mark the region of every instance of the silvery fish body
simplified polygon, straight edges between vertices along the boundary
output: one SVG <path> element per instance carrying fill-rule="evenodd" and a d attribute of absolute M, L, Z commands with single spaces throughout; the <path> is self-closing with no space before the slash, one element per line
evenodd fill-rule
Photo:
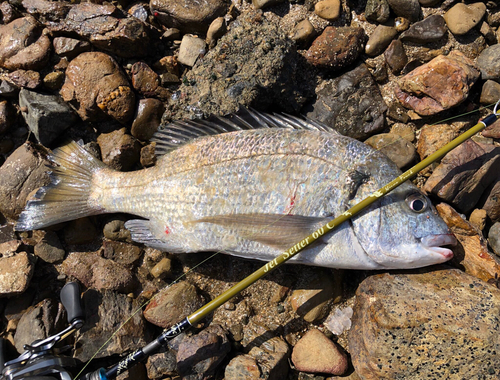
<path fill-rule="evenodd" d="M 201 122 L 173 123 L 172 128 L 157 134 L 160 155 L 154 167 L 128 173 L 116 172 L 94 158 L 75 142 L 54 151 L 54 184 L 40 190 L 36 200 L 30 201 L 18 222 L 16 230 L 30 230 L 88 215 L 119 212 L 133 214 L 143 218 L 128 221 L 126 225 L 135 241 L 169 252 L 219 251 L 243 257 L 269 261 L 300 240 L 392 180 L 401 173 L 394 163 L 381 153 L 358 141 L 332 132 L 318 123 L 300 119 L 251 113 L 252 121 L 221 119 L 216 123 Z M 413 268 L 444 262 L 452 257 L 452 251 L 440 246 L 454 243 L 454 238 L 429 201 L 413 184 L 407 182 L 293 258 L 293 262 L 336 268 L 364 269 Z M 232 132 L 220 133 L 217 124 Z"/>

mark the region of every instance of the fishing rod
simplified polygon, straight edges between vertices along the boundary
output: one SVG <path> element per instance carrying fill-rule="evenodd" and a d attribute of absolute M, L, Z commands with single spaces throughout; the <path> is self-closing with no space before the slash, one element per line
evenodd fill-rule
<path fill-rule="evenodd" d="M 496 121 L 500 116 L 500 99 L 494 106 L 493 113 L 486 117 L 471 128 L 440 149 L 423 160 L 336 218 L 330 221 L 269 262 L 237 284 L 171 327 L 165 330 L 152 342 L 130 354 L 109 369 L 102 368 L 82 376 L 76 375 L 79 380 L 109 380 L 114 379 L 134 365 L 165 347 L 169 341 L 198 323 L 230 299 L 296 255 L 308 246 L 320 238 L 360 212 L 403 183 L 417 175 L 422 170 L 445 155 L 471 137 Z M 68 313 L 68 321 L 70 326 L 61 332 L 43 340 L 25 346 L 26 351 L 16 359 L 5 362 L 3 350 L 3 341 L 0 339 L 0 369 L 3 369 L 0 380 L 73 380 L 67 368 L 75 368 L 77 363 L 75 359 L 60 355 L 54 347 L 58 342 L 75 332 L 83 325 L 83 312 L 80 306 L 80 297 L 77 283 L 69 283 L 61 290 L 61 300 Z"/>

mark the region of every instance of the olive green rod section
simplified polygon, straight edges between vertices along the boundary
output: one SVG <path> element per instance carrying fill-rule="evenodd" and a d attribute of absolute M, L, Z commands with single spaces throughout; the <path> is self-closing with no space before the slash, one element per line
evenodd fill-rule
<path fill-rule="evenodd" d="M 378 190 L 336 218 L 326 224 L 299 242 L 279 256 L 266 264 L 256 271 L 187 317 L 188 321 L 192 325 L 199 322 L 227 301 L 270 272 L 296 255 L 306 247 L 311 244 L 325 234 L 331 231 L 376 201 L 383 196 L 414 176 L 420 171 L 439 159 L 471 137 L 493 123 L 500 115 L 495 108 L 495 113 L 490 115 L 443 147 L 414 166 L 383 187 Z"/>

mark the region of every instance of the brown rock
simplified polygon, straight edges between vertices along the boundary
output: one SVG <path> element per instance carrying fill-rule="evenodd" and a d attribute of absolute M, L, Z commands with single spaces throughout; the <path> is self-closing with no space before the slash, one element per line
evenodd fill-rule
<path fill-rule="evenodd" d="M 214 47 L 217 41 L 218 40 L 226 33 L 227 29 L 225 18 L 221 17 L 217 17 L 214 21 L 213 20 L 209 27 L 207 33 L 206 42 L 210 48 Z"/>
<path fill-rule="evenodd" d="M 60 92 L 64 100 L 73 105 L 82 119 L 94 121 L 103 119 L 107 114 L 121 123 L 125 123 L 133 117 L 135 105 L 135 96 L 126 78 L 115 61 L 109 55 L 99 52 L 89 52 L 81 54 L 70 63 L 66 71 L 66 80 Z"/>
<path fill-rule="evenodd" d="M 17 87 L 22 88 L 34 89 L 40 86 L 41 82 L 41 78 L 39 73 L 35 71 L 19 69 L 8 74 L 6 79 Z"/>
<path fill-rule="evenodd" d="M 306 54 L 306 58 L 312 65 L 327 68 L 334 70 L 339 70 L 349 65 L 354 62 L 362 51 L 364 42 L 366 37 L 362 28 L 344 27 L 336 28 L 331 26 L 326 28 L 320 36 L 315 39 Z"/>
<path fill-rule="evenodd" d="M 295 26 L 292 38 L 295 41 L 300 44 L 305 44 L 309 42 L 315 35 L 315 30 L 313 26 L 309 20 L 308 19 L 304 19 Z"/>
<path fill-rule="evenodd" d="M 131 69 L 132 79 L 132 84 L 135 89 L 141 93 L 146 96 L 152 96 L 155 92 L 159 84 L 159 79 L 158 74 L 153 71 L 145 62 L 140 61 L 133 64 Z"/>
<path fill-rule="evenodd" d="M 494 104 L 500 99 L 500 84 L 492 80 L 487 80 L 483 85 L 480 100 L 481 104 L 487 105 Z"/>
<path fill-rule="evenodd" d="M 0 135 L 8 131 L 11 126 L 15 122 L 16 118 L 16 116 L 12 106 L 5 100 L 1 100 L 3 101 L 0 101 Z"/>
<path fill-rule="evenodd" d="M 440 55 L 426 64 L 420 66 L 402 78 L 395 87 L 396 98 L 406 107 L 414 110 L 421 115 L 432 115 L 457 105 L 466 99 L 472 86 L 479 77 L 480 73 L 475 67 L 473 62 L 458 51 L 453 51 L 447 56 Z"/>
<path fill-rule="evenodd" d="M 400 72 L 404 68 L 408 62 L 408 59 L 403 45 L 400 40 L 392 41 L 384 53 L 384 57 L 392 72 L 396 74 Z"/>
<path fill-rule="evenodd" d="M 34 263 L 30 255 L 25 252 L 21 252 L 13 256 L 0 258 L 0 297 L 9 297 L 21 294 L 26 290 L 30 282 L 34 268 Z"/>
<path fill-rule="evenodd" d="M 492 253 L 488 252 L 487 244 L 482 235 L 475 228 L 450 206 L 442 202 L 436 206 L 438 212 L 441 217 L 446 223 L 459 242 L 458 246 L 453 249 L 454 255 L 452 262 L 465 268 L 465 272 L 486 282 L 491 279 L 495 278 L 495 274 L 500 273 L 500 259 Z"/>
<path fill-rule="evenodd" d="M 335 375 L 342 375 L 348 370 L 348 363 L 346 354 L 333 342 L 318 330 L 312 329 L 307 332 L 297 343 L 293 349 L 291 358 L 294 365 L 298 371 L 314 373 L 323 373 Z"/>
<path fill-rule="evenodd" d="M 487 195 L 487 199 L 485 203 L 482 207 L 487 213 L 488 217 L 494 222 L 500 221 L 500 178 L 497 177 L 496 182 Z"/>
<path fill-rule="evenodd" d="M 471 214 L 469 218 L 469 221 L 471 225 L 475 227 L 481 232 L 484 228 L 486 223 L 487 215 L 486 210 L 482 209 L 475 209 Z"/>
<path fill-rule="evenodd" d="M 72 6 L 69 2 L 65 2 L 61 1 L 56 2 L 48 0 L 22 0 L 22 5 L 26 10 L 30 14 L 40 22 L 48 23 L 56 21 L 59 21 L 65 17 L 70 10 Z"/>
<path fill-rule="evenodd" d="M 18 11 L 7 1 L 3 1 L 0 5 L 0 10 L 2 18 L 2 20 L 4 24 L 8 24 L 13 21 L 18 17 Z"/>
<path fill-rule="evenodd" d="M 422 127 L 419 138 L 417 146 L 417 151 L 421 159 L 423 159 L 429 156 L 455 138 L 459 135 L 458 130 L 451 125 L 447 124 L 443 124 L 427 125 L 427 124 Z"/>
<path fill-rule="evenodd" d="M 365 141 L 365 143 L 382 152 L 392 160 L 399 168 L 403 168 L 416 161 L 417 157 L 415 147 L 410 142 L 398 135 L 389 133 L 384 133 L 372 136 Z"/>
<path fill-rule="evenodd" d="M 52 231 L 46 231 L 42 239 L 35 245 L 34 250 L 34 254 L 41 259 L 46 262 L 51 263 L 55 263 L 59 262 L 63 260 L 65 256 L 65 251 L 62 246 L 56 233 Z"/>
<path fill-rule="evenodd" d="M 257 380 L 261 379 L 261 372 L 259 368 L 256 359 L 249 355 L 238 355 L 229 362 L 225 369 L 224 378 L 227 380 Z"/>
<path fill-rule="evenodd" d="M 483 130 L 482 135 L 487 138 L 492 138 L 496 139 L 500 138 L 500 119 L 499 119 L 491 125 L 487 127 L 487 128 Z"/>
<path fill-rule="evenodd" d="M 52 91 L 57 92 L 60 90 L 64 82 L 65 76 L 64 72 L 58 71 L 54 71 L 49 73 L 43 78 L 43 83 L 45 87 Z"/>
<path fill-rule="evenodd" d="M 458 3 L 446 12 L 443 16 L 451 32 L 456 35 L 463 35 L 467 33 L 481 21 L 486 11 L 486 6 L 483 2 L 479 2 L 468 5 L 462 3 Z"/>
<path fill-rule="evenodd" d="M 333 21 L 339 18 L 341 7 L 341 2 L 338 0 L 322 0 L 315 4 L 314 10 L 316 14 L 320 17 L 324 19 L 329 21 Z"/>
<path fill-rule="evenodd" d="M 156 278 L 163 278 L 168 276 L 171 274 L 171 270 L 172 264 L 170 259 L 168 258 L 163 258 L 160 262 L 155 265 L 151 270 L 151 275 Z"/>
<path fill-rule="evenodd" d="M 77 39 L 65 37 L 55 37 L 53 41 L 54 49 L 56 53 L 61 56 L 66 57 L 69 59 L 73 59 L 78 55 L 82 53 L 90 50 L 91 46 L 89 42 Z"/>
<path fill-rule="evenodd" d="M 259 346 L 253 346 L 248 353 L 256 359 L 262 373 L 268 374 L 268 380 L 275 380 L 286 379 L 288 374 L 289 365 L 290 349 L 287 343 L 281 337 L 271 337 L 264 342 Z"/>
<path fill-rule="evenodd" d="M 141 258 L 142 254 L 142 249 L 135 245 L 123 242 L 116 241 L 110 240 L 104 240 L 102 247 L 102 255 L 104 258 L 112 260 L 117 263 L 125 266 L 134 264 Z"/>
<path fill-rule="evenodd" d="M 397 30 L 393 27 L 382 25 L 378 25 L 370 36 L 366 44 L 365 53 L 370 56 L 376 56 L 382 53 L 386 49 L 397 34 Z"/>
<path fill-rule="evenodd" d="M 122 129 L 105 134 L 101 134 L 97 139 L 101 152 L 103 162 L 114 169 L 123 171 L 130 170 L 139 160 L 141 147 L 139 142 L 133 137 L 127 134 L 126 133 L 126 128 L 122 128 Z"/>
<path fill-rule="evenodd" d="M 143 167 L 150 167 L 156 164 L 157 158 L 155 154 L 155 147 L 156 143 L 152 143 L 143 147 L 141 150 L 141 153 L 140 162 Z"/>
<path fill-rule="evenodd" d="M 138 106 L 137 113 L 131 127 L 131 135 L 140 140 L 146 141 L 150 140 L 153 135 L 157 130 L 161 122 L 161 118 L 164 111 L 164 107 L 162 102 L 156 99 L 148 98 L 150 99 L 141 99 Z"/>

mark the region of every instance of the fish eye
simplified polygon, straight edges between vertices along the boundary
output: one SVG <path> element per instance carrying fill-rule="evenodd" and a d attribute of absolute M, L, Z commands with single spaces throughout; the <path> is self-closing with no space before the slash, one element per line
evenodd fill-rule
<path fill-rule="evenodd" d="M 413 193 L 408 196 L 407 196 L 405 200 L 409 208 L 413 211 L 417 213 L 421 213 L 425 211 L 428 207 L 428 202 L 427 198 L 423 195 L 419 193 Z"/>

